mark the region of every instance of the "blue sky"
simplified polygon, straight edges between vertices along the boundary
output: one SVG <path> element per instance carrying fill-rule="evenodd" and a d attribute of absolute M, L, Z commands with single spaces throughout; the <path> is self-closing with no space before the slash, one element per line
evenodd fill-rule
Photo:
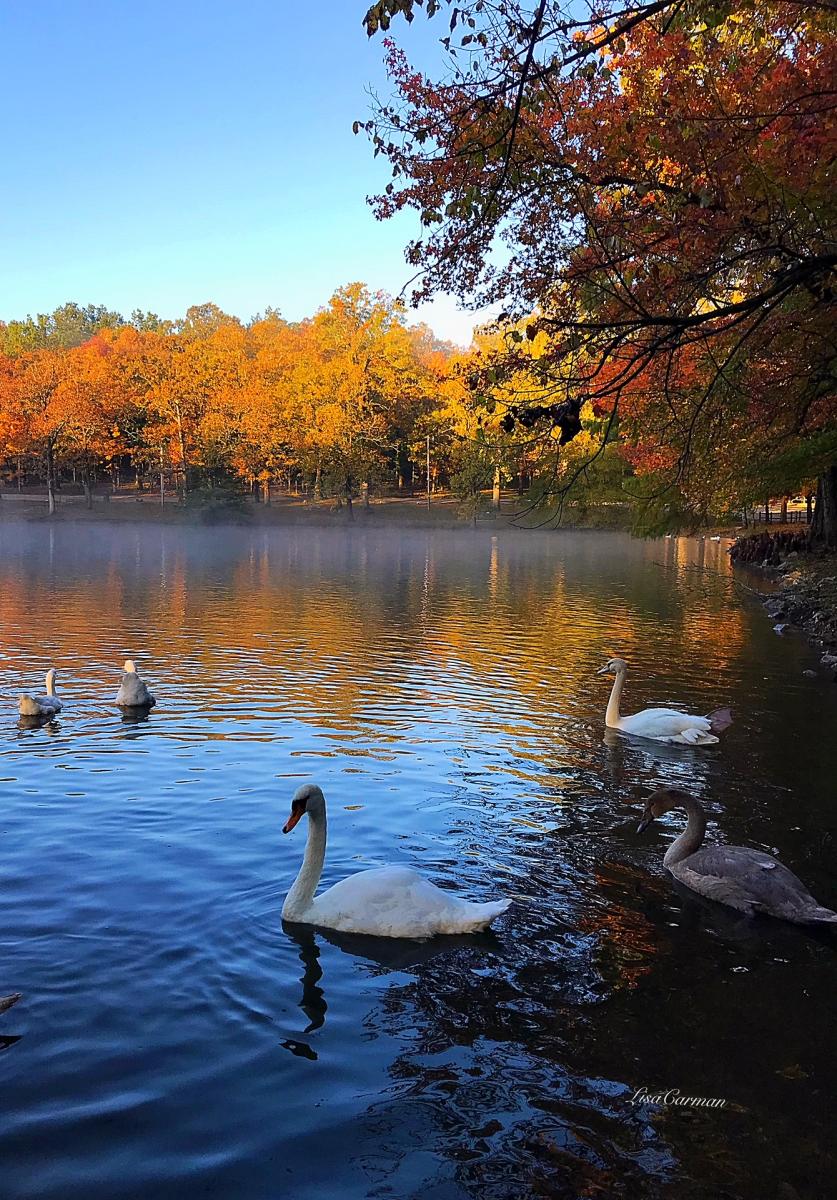
<path fill-rule="evenodd" d="M 43 0 L 38 5 L 6 4 L 0 23 L 0 89 L 4 117 L 0 171 L 0 319 L 50 310 L 63 301 L 98 302 L 127 313 L 135 307 L 176 317 L 190 304 L 210 300 L 245 319 L 271 304 L 292 320 L 311 313 L 340 285 L 358 279 L 396 293 L 409 276 L 402 249 L 418 226 L 411 215 L 383 224 L 376 222 L 364 199 L 390 179 L 388 169 L 350 125 L 368 113 L 368 85 L 386 91 L 380 37 L 369 43 L 360 22 L 368 0 L 320 0 L 310 5 L 282 0 L 179 0 L 127 3 L 122 0 Z M 474 318 L 444 298 L 420 314 L 444 337 L 467 343 Z M 409 29 L 410 48 L 423 63 L 435 62 L 442 23 L 419 17 Z"/>

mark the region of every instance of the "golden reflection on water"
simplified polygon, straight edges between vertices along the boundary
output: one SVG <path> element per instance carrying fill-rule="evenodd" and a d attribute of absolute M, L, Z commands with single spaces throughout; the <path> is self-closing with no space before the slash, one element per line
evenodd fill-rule
<path fill-rule="evenodd" d="M 50 1180 L 40 1177 L 25 1154 L 10 1157 L 17 1175 L 71 1193 L 71 1180 L 99 1171 L 100 1196 L 116 1195 L 127 1170 L 154 1192 L 157 1170 L 185 1195 L 212 1186 L 228 1195 L 264 1195 L 264 1164 L 292 1163 L 296 1179 L 335 1170 L 351 1196 L 367 1195 L 371 1176 L 399 1194 L 419 1194 L 421 1156 L 464 1184 L 440 1195 L 489 1195 L 497 1180 L 533 1179 L 545 1161 L 585 1180 L 591 1142 L 616 1195 L 658 1196 L 656 1171 L 678 1161 L 652 1120 L 625 1108 L 624 1094 L 639 1083 L 689 1083 L 695 1061 L 705 1070 L 709 1095 L 728 1064 L 715 1045 L 717 1013 L 730 1023 L 730 1044 L 754 1067 L 753 1091 L 776 1079 L 766 1053 L 776 1030 L 752 1028 L 743 999 L 761 971 L 822 970 L 808 942 L 773 956 L 695 914 L 661 872 L 662 852 L 675 826 L 665 820 L 640 844 L 634 833 L 641 789 L 675 781 L 700 795 L 730 841 L 788 837 L 779 847 L 819 891 L 814 854 L 805 872 L 796 860 L 812 843 L 786 819 L 795 780 L 776 730 L 779 720 L 791 749 L 826 742 L 800 672 L 788 683 L 793 645 L 753 641 L 762 617 L 734 589 L 724 543 L 678 539 L 642 543 L 609 534 L 386 535 L 369 532 L 139 529 L 0 524 L 0 685 L 8 719 L 0 727 L 3 827 L 6 990 L 25 985 L 39 1033 L 11 1046 L 16 1128 L 51 1146 Z M 490 936 L 448 944 L 373 947 L 361 940 L 282 928 L 278 913 L 303 851 L 279 833 L 297 779 L 323 782 L 330 814 L 326 883 L 366 864 L 406 862 L 463 895 L 512 895 L 515 905 Z M 664 702 L 701 713 L 729 701 L 741 714 L 720 747 L 702 752 L 627 739 L 603 729 L 610 682 L 594 671 L 616 652 L 630 661 L 624 711 Z M 13 699 L 40 686 L 48 663 L 57 665 L 64 712 L 48 729 L 18 730 Z M 123 659 L 131 654 L 159 701 L 144 721 L 126 724 L 112 705 Z M 82 1093 L 88 1112 L 119 1122 L 119 1137 L 83 1141 L 76 1116 Z M 811 986 L 819 1005 L 806 1028 L 819 1046 L 834 992 Z M 674 1032 L 665 1048 L 649 1016 L 652 996 Z M 810 784 L 815 805 L 834 778 L 825 771 Z M 688 1005 L 668 1003 L 688 979 Z M 786 1023 L 791 1007 L 761 1017 Z"/>

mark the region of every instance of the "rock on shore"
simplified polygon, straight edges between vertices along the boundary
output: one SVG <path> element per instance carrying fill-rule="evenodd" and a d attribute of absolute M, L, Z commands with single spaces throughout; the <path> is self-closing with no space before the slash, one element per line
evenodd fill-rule
<path fill-rule="evenodd" d="M 782 634 L 790 625 L 800 628 L 821 651 L 821 667 L 837 673 L 837 556 L 810 546 L 807 530 L 784 530 L 773 534 L 766 532 L 739 538 L 729 552 L 733 563 L 759 568 L 778 581 L 778 591 L 761 597 L 777 633 Z"/>
<path fill-rule="evenodd" d="M 823 649 L 822 666 L 831 669 L 837 669 L 837 560 L 808 561 L 794 557 L 779 566 L 780 578 L 778 593 L 763 597 L 768 614 L 778 624 L 791 624 L 802 629 L 814 644 Z"/>

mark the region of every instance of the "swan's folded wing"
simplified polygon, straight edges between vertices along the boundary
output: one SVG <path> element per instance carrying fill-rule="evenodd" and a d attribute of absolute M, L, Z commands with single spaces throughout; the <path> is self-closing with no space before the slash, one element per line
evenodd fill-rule
<path fill-rule="evenodd" d="M 472 924 L 472 910 L 478 907 L 438 887 L 409 867 L 392 866 L 363 871 L 344 879 L 316 897 L 305 919 L 314 924 L 320 923 L 334 929 L 392 937 L 427 937 L 439 932 L 461 931 Z"/>
<path fill-rule="evenodd" d="M 756 849 L 718 845 L 703 847 L 683 862 L 683 867 L 707 879 L 710 883 L 714 879 L 732 889 L 757 909 L 775 913 L 790 912 L 811 906 L 816 906 L 817 902 L 794 873 L 773 857 Z"/>
<path fill-rule="evenodd" d="M 116 705 L 140 707 L 149 704 L 151 700 L 150 694 L 145 683 L 135 674 L 127 673 L 122 676 L 122 681 L 116 697 Z"/>
<path fill-rule="evenodd" d="M 653 738 L 675 737 L 682 734 L 689 729 L 696 729 L 698 734 L 711 732 L 710 721 L 705 717 L 695 716 L 664 708 L 652 708 L 621 719 L 620 727 L 627 732 Z"/>
<path fill-rule="evenodd" d="M 340 881 L 316 897 L 311 906 L 310 915 L 315 923 L 320 922 L 333 928 L 393 936 L 393 930 L 413 930 L 420 922 L 416 918 L 424 915 L 432 898 L 426 890 L 438 891 L 416 872 L 408 868 L 392 866 L 361 871 Z M 422 936 L 406 931 L 402 936 Z"/>

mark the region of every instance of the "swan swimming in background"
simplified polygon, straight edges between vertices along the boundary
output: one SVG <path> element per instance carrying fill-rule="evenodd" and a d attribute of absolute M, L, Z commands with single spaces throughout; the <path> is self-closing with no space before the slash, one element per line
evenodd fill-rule
<path fill-rule="evenodd" d="M 47 671 L 45 679 L 46 694 L 38 697 L 23 695 L 19 696 L 18 710 L 21 717 L 52 717 L 62 710 L 62 702 L 55 694 L 54 688 L 56 676 L 56 670 L 52 668 Z"/>
<path fill-rule="evenodd" d="M 116 705 L 122 707 L 138 708 L 143 707 L 152 708 L 156 703 L 155 697 L 150 693 L 146 684 L 138 675 L 133 660 L 128 659 L 124 663 L 122 680 L 115 699 Z"/>
<path fill-rule="evenodd" d="M 427 938 L 437 934 L 469 933 L 484 929 L 510 906 L 508 899 L 487 903 L 472 903 L 443 891 L 411 868 L 394 866 L 365 870 L 346 878 L 315 897 L 324 864 L 327 834 L 326 807 L 322 790 L 317 785 L 307 784 L 300 787 L 292 798 L 291 812 L 282 832 L 289 833 L 304 815 L 308 814 L 308 834 L 303 864 L 284 902 L 282 916 L 285 921 L 315 925 L 344 932 L 401 938 Z"/>
<path fill-rule="evenodd" d="M 764 913 L 796 923 L 837 922 L 837 913 L 818 904 L 799 879 L 779 861 L 765 852 L 741 846 L 715 845 L 702 847 L 706 825 L 705 811 L 695 798 L 679 789 L 663 788 L 654 792 L 647 801 L 638 832 L 643 832 L 654 820 L 673 808 L 682 808 L 689 814 L 687 827 L 665 852 L 663 864 L 675 878 L 697 893 L 750 915 Z"/>
<path fill-rule="evenodd" d="M 606 711 L 605 722 L 607 726 L 630 734 L 668 743 L 677 743 L 697 746 L 715 744 L 719 741 L 716 734 L 727 728 L 733 722 L 729 708 L 719 709 L 705 716 L 695 716 L 666 708 L 650 708 L 630 716 L 622 717 L 619 710 L 620 699 L 627 670 L 627 663 L 621 658 L 612 658 L 595 673 L 599 674 L 610 673 L 616 675 Z"/>

